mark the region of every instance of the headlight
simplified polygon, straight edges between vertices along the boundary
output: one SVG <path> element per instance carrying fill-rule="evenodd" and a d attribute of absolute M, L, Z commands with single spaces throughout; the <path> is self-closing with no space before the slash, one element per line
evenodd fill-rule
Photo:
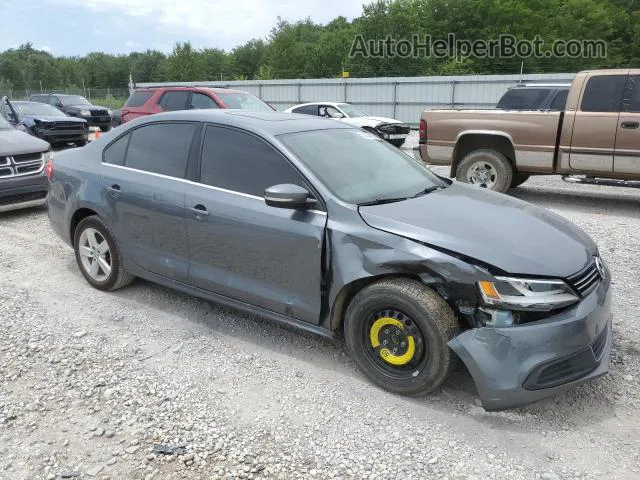
<path fill-rule="evenodd" d="M 88 110 L 82 110 L 78 113 L 82 116 L 90 116 L 91 114 L 92 113 Z"/>
<path fill-rule="evenodd" d="M 494 281 L 482 281 L 477 284 L 486 305 L 511 310 L 548 311 L 570 305 L 576 302 L 580 299 L 563 280 L 551 280 L 523 279 L 503 277 L 496 277 Z"/>
<path fill-rule="evenodd" d="M 111 109 L 107 109 L 108 115 L 111 116 L 112 116 L 112 112 L 113 113 Z"/>

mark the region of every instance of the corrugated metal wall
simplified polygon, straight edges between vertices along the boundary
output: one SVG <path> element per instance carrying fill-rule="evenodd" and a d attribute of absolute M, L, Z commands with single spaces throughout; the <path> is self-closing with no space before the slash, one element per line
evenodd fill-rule
<path fill-rule="evenodd" d="M 344 101 L 355 104 L 370 115 L 392 117 L 417 126 L 422 109 L 427 107 L 440 108 L 492 108 L 507 89 L 520 83 L 571 82 L 576 73 L 558 74 L 500 75 L 410 77 L 334 79 L 226 81 L 201 82 L 141 83 L 138 87 L 157 85 L 177 85 L 222 86 L 244 90 L 254 94 L 271 104 L 280 111 L 299 103 L 322 101 Z"/>

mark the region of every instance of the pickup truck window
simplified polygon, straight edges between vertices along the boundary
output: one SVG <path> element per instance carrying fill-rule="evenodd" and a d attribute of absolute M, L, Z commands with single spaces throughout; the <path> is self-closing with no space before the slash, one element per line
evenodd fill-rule
<path fill-rule="evenodd" d="M 626 105 L 624 109 L 625 111 L 635 113 L 640 113 L 640 75 L 632 75 L 629 77 L 630 97 L 628 100 L 628 106 Z M 625 99 L 625 104 L 627 103 L 627 99 Z"/>
<path fill-rule="evenodd" d="M 549 89 L 527 88 L 513 88 L 505 93 L 498 103 L 497 108 L 502 109 L 533 110 L 540 108 L 540 106 L 549 93 Z"/>
<path fill-rule="evenodd" d="M 568 95 L 569 91 L 568 90 L 564 90 L 557 93 L 555 97 L 550 106 L 550 110 L 555 111 L 561 111 L 565 109 Z"/>
<path fill-rule="evenodd" d="M 627 75 L 602 75 L 593 77 L 589 79 L 585 88 L 581 105 L 581 110 L 587 112 L 620 112 L 625 84 L 627 79 Z"/>

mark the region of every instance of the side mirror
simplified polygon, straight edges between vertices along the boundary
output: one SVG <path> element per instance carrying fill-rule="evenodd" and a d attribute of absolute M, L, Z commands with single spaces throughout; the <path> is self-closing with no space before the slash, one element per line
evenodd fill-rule
<path fill-rule="evenodd" d="M 63 108 L 63 104 L 59 102 L 57 102 L 53 105 L 57 108 Z"/>
<path fill-rule="evenodd" d="M 281 184 L 267 188 L 264 195 L 265 203 L 269 206 L 280 208 L 293 209 L 305 209 L 313 206 L 316 202 L 316 200 L 311 198 L 309 192 L 305 189 L 297 185 L 289 184 Z"/>

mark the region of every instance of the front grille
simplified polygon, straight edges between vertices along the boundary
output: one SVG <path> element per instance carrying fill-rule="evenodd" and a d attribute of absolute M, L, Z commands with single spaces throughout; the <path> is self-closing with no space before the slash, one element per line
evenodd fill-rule
<path fill-rule="evenodd" d="M 91 115 L 92 116 L 109 116 L 108 111 L 105 109 L 92 109 L 91 111 L 90 109 Z"/>
<path fill-rule="evenodd" d="M 84 129 L 83 124 L 81 124 L 73 122 L 56 122 L 51 126 L 55 130 L 80 130 Z"/>
<path fill-rule="evenodd" d="M 38 160 L 41 158 L 42 154 L 41 152 L 37 152 L 35 153 L 22 154 L 14 155 L 12 157 L 15 163 L 21 163 L 33 161 Z M 4 157 L 8 159 L 10 157 Z"/>
<path fill-rule="evenodd" d="M 594 259 L 590 265 L 581 271 L 567 278 L 568 282 L 583 298 L 589 294 L 597 287 L 601 280 L 603 280 L 601 272 L 598 268 L 597 261 Z"/>
<path fill-rule="evenodd" d="M 37 174 L 41 173 L 44 168 L 44 153 L 38 153 L 36 154 L 24 154 L 12 156 L 0 157 L 0 178 L 11 178 Z"/>
<path fill-rule="evenodd" d="M 410 134 L 410 127 L 406 125 L 402 124 L 389 124 L 378 127 L 379 130 L 385 133 L 394 134 Z"/>
<path fill-rule="evenodd" d="M 608 340 L 608 328 L 606 327 L 597 338 L 591 346 L 595 358 L 599 361 L 601 359 Z"/>
<path fill-rule="evenodd" d="M 41 191 L 42 192 L 37 192 L 14 195 L 6 197 L 0 198 L 0 206 L 12 205 L 14 204 L 23 203 L 36 200 L 40 200 L 46 198 L 47 192 Z"/>

